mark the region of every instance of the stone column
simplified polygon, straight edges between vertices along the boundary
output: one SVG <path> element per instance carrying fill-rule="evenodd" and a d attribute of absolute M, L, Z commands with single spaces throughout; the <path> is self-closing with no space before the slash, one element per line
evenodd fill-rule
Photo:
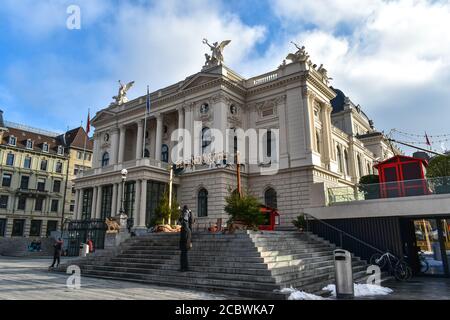
<path fill-rule="evenodd" d="M 277 98 L 278 111 L 279 119 L 279 139 L 280 165 L 281 168 L 285 168 L 289 167 L 288 141 L 287 130 L 288 125 L 286 115 L 286 95 L 282 95 L 284 96 Z"/>
<path fill-rule="evenodd" d="M 322 125 L 323 156 L 323 160 L 326 165 L 330 165 L 329 164 L 332 158 L 332 153 L 331 130 L 331 113 L 332 109 L 331 105 L 327 104 L 323 104 L 321 107 Z"/>
<path fill-rule="evenodd" d="M 79 204 L 77 210 L 78 208 L 77 215 L 77 220 L 81 220 L 82 216 L 83 198 L 83 193 L 84 193 L 83 189 L 80 189 L 79 192 Z"/>
<path fill-rule="evenodd" d="M 186 130 L 186 136 L 184 136 L 184 148 L 183 157 L 185 160 L 190 158 L 193 153 L 192 138 L 193 140 L 193 112 L 192 110 L 193 106 L 191 105 L 185 105 L 184 107 L 185 113 L 184 120 L 185 122 L 184 127 Z"/>
<path fill-rule="evenodd" d="M 136 144 L 137 142 L 136 149 L 136 158 L 137 160 L 142 158 L 143 156 L 143 122 L 142 120 L 138 120 L 137 123 L 137 131 Z"/>
<path fill-rule="evenodd" d="M 110 162 L 111 165 L 116 164 L 117 164 L 118 154 L 118 150 L 119 136 L 118 138 L 119 133 L 117 128 L 115 128 L 111 130 L 111 138 L 110 136 L 111 142 Z"/>
<path fill-rule="evenodd" d="M 91 212 L 90 216 L 92 219 L 95 218 L 96 214 L 97 202 L 97 195 L 98 187 L 93 187 L 93 194 L 91 208 Z"/>
<path fill-rule="evenodd" d="M 117 207 L 117 201 L 118 187 L 117 183 L 114 183 L 113 186 L 112 198 L 111 211 L 111 216 L 116 216 L 118 212 Z"/>
<path fill-rule="evenodd" d="M 141 180 L 137 179 L 135 183 L 135 192 L 134 211 L 134 227 L 139 226 L 140 214 L 140 210 L 139 212 L 140 207 L 141 197 Z"/>
<path fill-rule="evenodd" d="M 97 168 L 98 166 L 99 141 L 99 135 L 96 133 L 94 133 L 93 146 L 92 163 L 92 168 Z"/>
<path fill-rule="evenodd" d="M 178 154 L 179 157 L 183 158 L 183 151 L 179 149 L 182 148 L 184 149 L 183 143 L 184 145 L 184 141 L 182 129 L 184 129 L 184 111 L 183 107 L 178 107 L 178 127 L 179 131 L 178 138 L 178 142 L 177 147 L 178 145 L 178 150 L 180 150 Z"/>
<path fill-rule="evenodd" d="M 141 183 L 141 187 L 140 208 L 140 212 L 139 223 L 138 227 L 146 227 L 146 217 L 147 197 L 147 180 L 142 180 Z"/>
<path fill-rule="evenodd" d="M 102 199 L 102 186 L 98 186 L 97 189 L 97 204 L 95 213 L 95 219 L 100 219 L 101 215 Z"/>
<path fill-rule="evenodd" d="M 314 134 L 313 109 L 313 105 L 316 95 L 310 90 L 306 89 L 302 91 L 303 97 L 303 107 L 304 115 L 305 132 L 306 152 L 311 153 L 313 149 L 314 144 L 313 140 Z"/>
<path fill-rule="evenodd" d="M 163 122 L 163 115 L 160 113 L 156 114 L 157 125 L 156 128 L 156 138 L 155 155 L 155 159 L 159 161 L 160 159 L 161 161 L 162 138 Z"/>
<path fill-rule="evenodd" d="M 118 164 L 123 163 L 124 158 L 125 142 L 125 137 L 126 129 L 124 125 L 122 125 L 119 130 L 120 130 L 119 138 L 118 155 Z"/>
<path fill-rule="evenodd" d="M 74 212 L 75 216 L 74 217 L 76 221 L 78 219 L 77 215 L 78 217 L 78 208 L 80 204 L 80 198 L 79 200 L 80 191 L 81 190 L 77 189 L 75 191 L 75 201 Z"/>

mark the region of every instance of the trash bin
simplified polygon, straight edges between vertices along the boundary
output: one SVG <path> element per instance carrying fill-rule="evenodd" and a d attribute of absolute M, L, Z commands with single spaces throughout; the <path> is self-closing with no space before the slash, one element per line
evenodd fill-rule
<path fill-rule="evenodd" d="M 335 273 L 336 297 L 342 299 L 350 299 L 354 297 L 354 285 L 353 281 L 352 258 L 351 253 L 345 250 L 338 249 L 334 251 Z"/>

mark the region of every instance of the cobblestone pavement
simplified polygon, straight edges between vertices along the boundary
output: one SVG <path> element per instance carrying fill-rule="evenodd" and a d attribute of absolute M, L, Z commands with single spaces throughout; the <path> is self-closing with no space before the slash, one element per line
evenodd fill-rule
<path fill-rule="evenodd" d="M 204 299 L 216 300 L 233 299 L 233 297 L 190 290 L 135 283 L 131 282 L 83 277 L 81 279 L 81 289 L 69 289 L 66 285 L 66 281 L 69 276 L 68 274 L 49 272 L 48 267 L 51 263 L 51 259 L 44 259 L 14 258 L 0 257 L 0 300 L 131 300 L 143 299 L 150 300 L 206 300 Z"/>

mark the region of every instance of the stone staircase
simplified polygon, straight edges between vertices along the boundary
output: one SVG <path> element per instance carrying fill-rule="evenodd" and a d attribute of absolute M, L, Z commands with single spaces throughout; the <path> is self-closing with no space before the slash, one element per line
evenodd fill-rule
<path fill-rule="evenodd" d="M 206 233 L 193 233 L 193 248 L 189 253 L 189 263 L 191 271 L 184 273 L 179 272 L 179 234 L 160 233 L 131 238 L 123 243 L 114 251 L 100 251 L 93 255 L 70 262 L 80 266 L 83 275 L 103 278 L 127 280 L 168 286 L 172 286 L 237 296 L 261 299 L 285 299 L 288 295 L 277 292 L 279 289 L 291 286 L 311 293 L 322 294 L 321 289 L 334 281 L 334 267 L 333 252 L 335 246 L 314 235 L 292 231 L 265 231 L 253 232 L 247 231 L 230 235 Z M 355 281 L 363 281 L 366 277 L 366 262 L 353 257 L 353 269 Z M 65 266 L 61 266 L 61 271 L 65 270 Z"/>

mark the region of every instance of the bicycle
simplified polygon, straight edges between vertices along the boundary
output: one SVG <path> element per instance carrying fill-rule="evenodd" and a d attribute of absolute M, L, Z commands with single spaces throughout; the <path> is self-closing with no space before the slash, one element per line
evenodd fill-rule
<path fill-rule="evenodd" d="M 412 278 L 412 270 L 409 266 L 404 260 L 399 258 L 387 251 L 387 252 L 383 254 L 377 253 L 373 254 L 370 259 L 370 263 L 376 265 L 380 267 L 380 269 L 384 269 L 386 265 L 389 267 L 388 272 L 395 277 L 398 281 L 406 281 Z"/>

